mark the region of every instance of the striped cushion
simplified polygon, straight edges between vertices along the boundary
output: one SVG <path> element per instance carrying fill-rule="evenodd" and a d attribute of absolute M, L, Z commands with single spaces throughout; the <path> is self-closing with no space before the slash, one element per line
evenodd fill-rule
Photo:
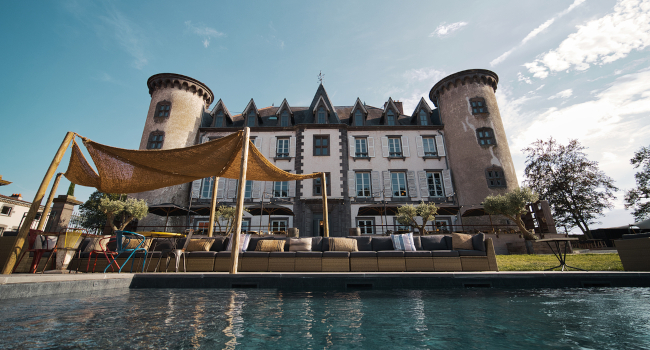
<path fill-rule="evenodd" d="M 284 247 L 285 241 L 283 240 L 259 240 L 256 247 L 255 251 L 266 252 L 282 252 L 284 251 Z"/>
<path fill-rule="evenodd" d="M 394 250 L 407 251 L 414 251 L 416 250 L 414 241 L 413 237 L 413 233 L 408 233 L 404 234 L 391 234 L 391 239 L 393 243 Z"/>
<path fill-rule="evenodd" d="M 312 249 L 312 238 L 290 238 L 289 241 L 289 251 L 311 251 Z"/>
<path fill-rule="evenodd" d="M 239 248 L 239 252 L 244 252 L 247 248 L 250 242 L 251 235 L 249 234 L 240 234 L 240 238 L 239 243 L 240 247 Z M 228 252 L 232 251 L 232 234 L 228 236 L 228 240 L 229 242 L 226 249 Z"/>
<path fill-rule="evenodd" d="M 351 252 L 358 251 L 356 239 L 344 238 L 329 238 L 329 251 L 334 251 Z"/>

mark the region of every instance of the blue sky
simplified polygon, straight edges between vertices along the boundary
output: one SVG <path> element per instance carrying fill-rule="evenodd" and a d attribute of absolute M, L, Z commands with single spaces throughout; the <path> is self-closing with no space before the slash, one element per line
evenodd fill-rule
<path fill-rule="evenodd" d="M 145 81 L 154 73 L 171 72 L 190 76 L 208 85 L 217 99 L 222 98 L 231 112 L 240 112 L 252 97 L 258 106 L 279 105 L 284 97 L 293 106 L 308 105 L 317 87 L 317 75 L 322 70 L 326 89 L 335 105 L 352 105 L 357 97 L 371 105 L 380 106 L 390 97 L 404 102 L 407 114 L 440 78 L 464 69 L 483 68 L 495 71 L 500 77 L 497 95 L 519 179 L 523 181 L 524 157 L 520 150 L 537 139 L 547 139 L 551 135 L 563 143 L 573 137 L 589 148 L 588 153 L 622 190 L 634 187 L 634 171 L 629 162 L 635 150 L 650 145 L 650 1 L 486 1 L 450 2 L 416 1 L 268 1 L 229 2 L 127 1 L 97 2 L 84 1 L 6 2 L 0 15 L 2 83 L 0 87 L 0 146 L 0 176 L 14 183 L 0 188 L 2 194 L 20 193 L 30 201 L 66 131 L 74 131 L 96 141 L 123 148 L 138 148 L 150 99 Z M 615 208 L 604 217 L 602 226 L 622 225 L 632 222 L 631 214 L 623 209 L 621 192 Z M 78 187 L 75 195 L 84 201 L 92 190 Z M 69 183 L 64 178 L 57 193 L 64 194 Z M 58 171 L 65 171 L 68 161 L 64 161 Z"/>

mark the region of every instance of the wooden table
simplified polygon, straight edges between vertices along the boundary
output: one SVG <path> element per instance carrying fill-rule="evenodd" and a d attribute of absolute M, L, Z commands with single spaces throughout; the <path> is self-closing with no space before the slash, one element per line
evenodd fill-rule
<path fill-rule="evenodd" d="M 563 271 L 567 268 L 572 268 L 577 270 L 586 271 L 582 269 L 570 266 L 566 264 L 566 255 L 569 242 L 574 241 L 578 241 L 578 238 L 559 237 L 557 238 L 539 239 L 534 242 L 545 242 L 549 247 L 556 257 L 560 263 L 559 265 L 545 270 L 551 270 L 561 267 L 561 271 Z M 564 251 L 562 254 L 561 245 L 562 242 L 564 242 Z"/>

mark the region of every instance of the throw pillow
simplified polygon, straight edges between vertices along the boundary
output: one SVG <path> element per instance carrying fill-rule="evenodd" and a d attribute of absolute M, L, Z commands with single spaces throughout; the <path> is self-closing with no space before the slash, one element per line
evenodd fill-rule
<path fill-rule="evenodd" d="M 283 240 L 259 240 L 256 247 L 255 251 L 268 252 L 282 252 L 284 251 L 284 247 L 285 241 Z"/>
<path fill-rule="evenodd" d="M 106 251 L 107 249 L 107 245 L 109 241 L 108 237 L 111 235 L 108 235 L 104 236 L 90 237 L 90 241 L 88 244 L 85 248 L 83 252 L 100 251 Z"/>
<path fill-rule="evenodd" d="M 357 245 L 357 241 L 355 239 L 345 238 L 329 238 L 329 251 L 337 251 L 354 252 L 358 251 Z"/>
<path fill-rule="evenodd" d="M 290 238 L 289 241 L 289 251 L 312 251 L 312 239 L 310 238 Z"/>
<path fill-rule="evenodd" d="M 213 243 L 214 243 L 214 239 L 196 238 L 198 239 L 190 239 L 190 241 L 186 248 L 187 253 L 188 252 L 203 251 L 210 251 L 210 249 Z"/>
<path fill-rule="evenodd" d="M 478 233 L 472 237 L 473 247 L 474 250 L 477 250 L 485 252 L 486 251 L 485 242 L 484 244 L 485 237 L 484 233 Z"/>
<path fill-rule="evenodd" d="M 455 250 L 473 250 L 472 235 L 468 234 L 452 233 L 452 249 Z"/>
<path fill-rule="evenodd" d="M 145 240 L 143 244 L 138 247 L 142 239 L 141 238 L 136 236 L 127 238 L 128 237 L 123 237 L 123 249 L 134 249 L 137 247 L 140 249 L 144 248 L 145 250 L 149 250 L 150 247 L 152 242 L 152 239 L 145 238 Z"/>
<path fill-rule="evenodd" d="M 407 251 L 414 251 L 416 250 L 414 241 L 413 237 L 413 233 L 407 233 L 405 234 L 391 234 L 391 239 L 393 243 L 394 250 Z"/>
<path fill-rule="evenodd" d="M 250 242 L 251 235 L 249 234 L 240 234 L 239 244 L 240 246 L 238 251 L 243 252 L 247 249 Z M 232 234 L 228 236 L 228 244 L 226 250 L 227 251 L 232 251 Z"/>

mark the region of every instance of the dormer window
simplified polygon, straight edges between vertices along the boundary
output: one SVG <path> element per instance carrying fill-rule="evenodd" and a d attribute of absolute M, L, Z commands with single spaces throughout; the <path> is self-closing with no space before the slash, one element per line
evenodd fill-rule
<path fill-rule="evenodd" d="M 486 106 L 484 98 L 477 97 L 475 98 L 470 99 L 470 103 L 472 110 L 472 114 L 474 115 L 487 114 L 488 112 L 487 106 Z"/>
<path fill-rule="evenodd" d="M 288 127 L 289 125 L 289 114 L 286 110 L 281 113 L 280 122 L 280 126 L 283 127 Z"/>
<path fill-rule="evenodd" d="M 420 125 L 425 125 L 423 126 L 429 125 L 428 117 L 428 113 L 423 109 L 421 109 L 419 113 L 419 117 Z"/>
<path fill-rule="evenodd" d="M 224 118 L 224 114 L 223 111 L 220 111 L 216 114 L 215 119 L 214 127 L 223 127 Z"/>
<path fill-rule="evenodd" d="M 360 110 L 356 110 L 354 116 L 354 125 L 357 126 L 362 126 L 364 125 L 363 120 L 363 114 Z"/>
<path fill-rule="evenodd" d="M 251 110 L 248 114 L 247 125 L 249 127 L 255 127 L 256 125 L 256 115 L 255 111 Z"/>
<path fill-rule="evenodd" d="M 327 115 L 325 110 L 323 107 L 319 107 L 317 114 L 317 123 L 320 124 L 326 124 L 326 117 Z"/>
<path fill-rule="evenodd" d="M 396 125 L 395 122 L 395 116 L 392 110 L 388 110 L 386 114 L 387 120 L 386 124 L 392 126 Z"/>

